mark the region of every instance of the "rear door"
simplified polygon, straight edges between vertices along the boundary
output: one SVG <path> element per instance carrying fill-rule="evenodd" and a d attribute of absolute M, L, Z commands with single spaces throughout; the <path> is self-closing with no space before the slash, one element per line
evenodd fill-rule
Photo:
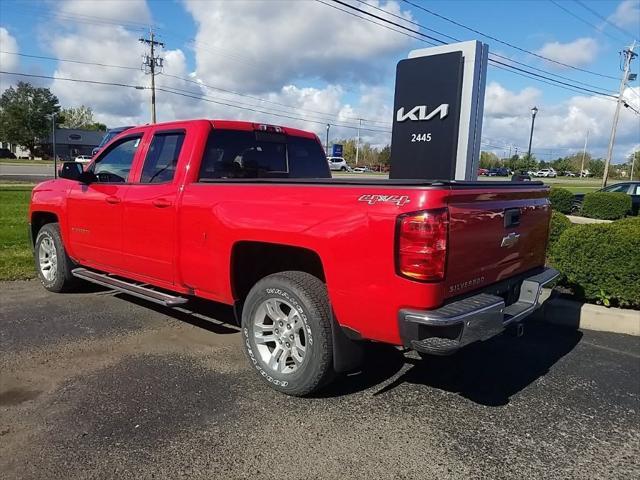
<path fill-rule="evenodd" d="M 123 212 L 123 253 L 125 270 L 170 284 L 174 284 L 174 272 L 176 251 L 176 205 L 178 190 L 177 168 L 186 134 L 184 129 L 155 129 L 140 168 L 125 197 Z"/>
<path fill-rule="evenodd" d="M 549 189 L 541 187 L 505 187 L 490 188 L 452 188 L 448 201 L 450 222 L 449 231 L 449 243 L 445 285 L 446 289 L 445 295 L 449 297 L 475 290 L 544 265 L 550 215 L 550 208 L 547 198 Z"/>

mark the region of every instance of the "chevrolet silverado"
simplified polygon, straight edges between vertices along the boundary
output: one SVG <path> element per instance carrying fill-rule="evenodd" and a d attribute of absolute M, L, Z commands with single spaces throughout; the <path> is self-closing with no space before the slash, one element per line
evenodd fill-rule
<path fill-rule="evenodd" d="M 127 129 L 108 142 L 86 167 L 70 161 L 64 164 L 59 178 L 38 184 L 33 190 L 29 213 L 34 257 L 39 278 L 46 289 L 54 292 L 71 291 L 82 279 L 173 308 L 197 297 L 233 306 L 242 332 L 243 348 L 253 369 L 272 387 L 290 395 L 305 395 L 321 387 L 337 372 L 349 371 L 359 363 L 363 341 L 375 341 L 411 348 L 423 354 L 448 355 L 473 342 L 485 340 L 520 322 L 537 308 L 540 288 L 558 275 L 544 264 L 550 214 L 548 188 L 538 182 L 461 181 L 333 178 L 317 135 L 296 129 L 247 122 L 194 120 L 150 125 Z"/>

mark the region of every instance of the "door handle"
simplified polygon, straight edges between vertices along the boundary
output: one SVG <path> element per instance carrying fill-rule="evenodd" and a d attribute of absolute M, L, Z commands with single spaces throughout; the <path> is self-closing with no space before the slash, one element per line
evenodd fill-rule
<path fill-rule="evenodd" d="M 171 206 L 172 204 L 171 202 L 165 199 L 161 198 L 159 199 L 153 200 L 153 205 L 158 208 L 166 208 Z"/>
<path fill-rule="evenodd" d="M 115 196 L 109 196 L 105 199 L 107 203 L 112 204 L 118 204 L 121 202 L 120 198 L 119 198 Z"/>

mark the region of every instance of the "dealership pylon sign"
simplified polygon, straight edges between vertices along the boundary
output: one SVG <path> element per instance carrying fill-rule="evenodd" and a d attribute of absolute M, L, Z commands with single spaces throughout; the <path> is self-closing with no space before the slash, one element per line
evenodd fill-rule
<path fill-rule="evenodd" d="M 397 66 L 391 151 L 391 163 L 390 178 L 402 179 L 476 180 L 479 161 L 486 74 L 489 47 L 478 40 L 410 51 L 408 58 L 399 62 Z"/>

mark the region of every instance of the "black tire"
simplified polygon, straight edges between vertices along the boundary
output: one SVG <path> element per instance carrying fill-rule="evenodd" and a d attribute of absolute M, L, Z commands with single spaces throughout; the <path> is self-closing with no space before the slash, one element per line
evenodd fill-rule
<path fill-rule="evenodd" d="M 341 171 L 345 172 L 346 170 L 347 172 L 347 168 L 343 166 L 342 168 L 341 166 Z"/>
<path fill-rule="evenodd" d="M 245 353 L 258 374 L 267 384 L 276 390 L 289 395 L 300 396 L 310 394 L 328 382 L 333 377 L 333 352 L 331 322 L 332 318 L 326 287 L 322 281 L 308 273 L 296 271 L 286 271 L 267 276 L 256 283 L 249 293 L 245 301 L 242 316 L 243 345 Z M 267 348 L 273 352 L 277 347 L 275 340 L 270 346 L 261 345 L 262 351 L 258 349 L 255 332 L 254 317 L 259 318 L 264 302 L 273 299 L 280 303 L 296 308 L 298 321 L 302 326 L 300 335 L 304 337 L 306 351 L 300 364 L 295 367 L 296 371 L 282 372 L 272 369 L 262 357 Z M 271 321 L 267 315 L 261 322 Z M 293 356 L 290 360 L 293 368 Z M 271 336 L 275 337 L 275 329 Z"/>
<path fill-rule="evenodd" d="M 60 233 L 59 225 L 55 223 L 44 224 L 37 234 L 34 247 L 34 257 L 35 265 L 38 276 L 44 288 L 52 292 L 72 291 L 78 284 L 78 280 L 73 276 L 71 272 L 77 265 L 70 259 L 65 250 Z M 41 249 L 43 249 L 43 242 L 50 245 L 53 244 L 54 249 L 55 261 L 46 273 L 41 266 L 40 257 Z"/>

